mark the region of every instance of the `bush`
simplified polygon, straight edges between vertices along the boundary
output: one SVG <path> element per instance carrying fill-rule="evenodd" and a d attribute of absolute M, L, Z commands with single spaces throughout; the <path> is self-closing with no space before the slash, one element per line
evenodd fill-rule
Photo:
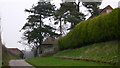
<path fill-rule="evenodd" d="M 120 8 L 116 8 L 118 9 L 115 9 L 111 12 L 108 14 L 102 14 L 94 18 L 92 18 L 88 20 L 80 22 L 74 29 L 69 32 L 66 36 L 62 37 L 58 40 L 58 44 L 60 49 L 64 49 L 73 48 L 85 46 L 85 45 L 98 42 L 113 40 L 116 40 L 120 38 L 120 22 L 118 22 L 119 18 L 118 20 L 119 17 L 117 16 L 120 16 Z"/>

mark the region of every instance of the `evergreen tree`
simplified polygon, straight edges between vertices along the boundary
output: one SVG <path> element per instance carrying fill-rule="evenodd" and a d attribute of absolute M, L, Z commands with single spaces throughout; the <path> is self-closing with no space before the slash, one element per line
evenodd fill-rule
<path fill-rule="evenodd" d="M 55 24 L 61 23 L 60 24 L 60 34 L 62 34 L 62 29 L 63 31 L 62 27 L 62 23 L 63 21 L 65 25 L 67 22 L 71 23 L 71 27 L 68 29 L 70 29 L 74 28 L 76 24 L 77 24 L 81 21 L 85 20 L 85 15 L 82 13 L 78 11 L 78 5 L 74 2 L 64 2 L 66 3 L 62 3 L 60 8 L 55 12 L 54 19 L 56 20 Z"/>
<path fill-rule="evenodd" d="M 49 36 L 54 37 L 54 36 L 59 34 L 56 33 L 52 31 L 55 30 L 53 27 L 49 26 L 44 24 L 43 19 L 47 18 L 51 18 L 49 17 L 53 16 L 55 10 L 55 6 L 53 5 L 49 2 L 39 2 L 38 1 L 37 6 L 34 6 L 30 9 L 25 9 L 25 12 L 29 12 L 30 14 L 27 19 L 29 21 L 23 26 L 22 30 L 25 30 L 24 35 L 24 40 L 28 40 L 26 41 L 30 44 L 33 44 L 37 47 L 41 45 L 43 41 L 44 38 Z"/>
<path fill-rule="evenodd" d="M 92 18 L 99 15 L 99 7 L 101 4 L 101 2 L 84 2 L 82 3 L 84 7 L 85 6 L 87 8 L 91 15 L 90 18 Z"/>

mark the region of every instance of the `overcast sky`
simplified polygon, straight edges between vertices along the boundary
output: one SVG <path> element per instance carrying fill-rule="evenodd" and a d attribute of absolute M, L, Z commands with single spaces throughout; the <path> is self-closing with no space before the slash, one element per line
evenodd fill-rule
<path fill-rule="evenodd" d="M 22 50 L 26 47 L 25 46 L 21 44 L 17 43 L 20 39 L 21 40 L 22 33 L 18 31 L 23 27 L 23 26 L 26 22 L 26 19 L 28 15 L 29 14 L 24 12 L 24 11 L 27 7 L 27 9 L 31 8 L 32 5 L 37 3 L 39 0 L 0 0 L 0 13 L 2 28 L 2 39 L 3 45 L 4 43 L 6 47 L 11 48 L 18 48 Z M 110 5 L 114 8 L 118 7 L 118 1 L 120 1 L 120 0 L 103 0 L 102 5 L 101 4 L 100 8 L 104 8 L 105 7 L 108 5 Z M 61 0 L 54 0 L 55 5 L 58 5 L 60 1 Z"/>

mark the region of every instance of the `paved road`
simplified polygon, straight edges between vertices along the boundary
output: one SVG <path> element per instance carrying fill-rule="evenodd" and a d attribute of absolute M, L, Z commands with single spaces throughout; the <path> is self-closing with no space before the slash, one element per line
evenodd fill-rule
<path fill-rule="evenodd" d="M 25 60 L 10 60 L 9 63 L 10 68 L 36 68 L 26 62 Z"/>

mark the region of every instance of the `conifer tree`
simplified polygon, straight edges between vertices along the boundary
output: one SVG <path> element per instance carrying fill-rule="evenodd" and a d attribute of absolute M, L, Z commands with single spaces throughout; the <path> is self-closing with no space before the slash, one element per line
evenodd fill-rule
<path fill-rule="evenodd" d="M 29 44 L 34 44 L 35 47 L 37 47 L 41 45 L 43 41 L 43 39 L 49 36 L 54 37 L 54 36 L 59 34 L 56 33 L 52 31 L 55 30 L 54 28 L 48 25 L 45 25 L 43 21 L 44 19 L 49 18 L 52 16 L 53 16 L 55 9 L 55 5 L 53 5 L 49 2 L 38 2 L 36 6 L 32 6 L 32 8 L 30 9 L 25 9 L 25 12 L 31 13 L 30 14 L 27 19 L 27 23 L 23 26 L 22 30 L 24 30 L 24 35 L 23 33 L 24 37 L 23 38 L 25 41 L 26 39 Z"/>

